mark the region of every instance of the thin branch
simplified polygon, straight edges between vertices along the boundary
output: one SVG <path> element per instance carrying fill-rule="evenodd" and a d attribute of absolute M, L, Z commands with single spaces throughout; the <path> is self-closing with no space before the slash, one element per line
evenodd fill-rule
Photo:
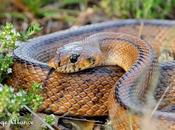
<path fill-rule="evenodd" d="M 30 112 L 37 118 L 44 124 L 51 130 L 54 130 L 54 128 L 46 122 L 39 116 L 34 112 L 27 106 L 25 105 L 24 107 Z"/>
<path fill-rule="evenodd" d="M 162 101 L 166 95 L 166 94 L 168 91 L 170 87 L 171 86 L 168 86 L 159 100 L 153 110 L 151 114 L 151 118 L 152 117 L 154 113 L 155 113 L 159 106 Z"/>
<path fill-rule="evenodd" d="M 142 20 L 139 27 L 139 32 L 138 36 L 140 39 L 143 31 L 144 23 Z"/>

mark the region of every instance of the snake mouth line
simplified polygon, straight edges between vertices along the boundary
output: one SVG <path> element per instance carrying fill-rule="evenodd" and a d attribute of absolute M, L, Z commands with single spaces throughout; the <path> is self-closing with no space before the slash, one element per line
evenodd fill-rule
<path fill-rule="evenodd" d="M 60 67 L 57 67 L 56 70 L 57 72 L 66 73 L 72 73 L 82 71 L 86 69 L 91 68 L 93 67 L 94 63 L 89 64 L 88 66 L 82 67 L 79 66 L 74 64 L 68 65 L 64 65 Z"/>
<path fill-rule="evenodd" d="M 82 69 L 78 67 L 76 67 L 73 65 L 63 65 L 65 66 L 58 67 L 55 69 L 59 72 L 66 73 L 71 73 L 81 71 Z"/>
<path fill-rule="evenodd" d="M 54 60 L 50 60 L 52 61 L 48 63 L 49 66 L 53 68 L 56 68 L 54 69 L 58 72 L 65 73 L 72 73 L 81 71 L 86 69 L 93 68 L 96 64 L 95 60 L 96 61 L 94 58 L 90 57 L 91 58 L 88 58 L 83 62 L 84 61 L 80 62 L 70 63 L 61 65 L 61 64 L 60 60 L 59 62 L 54 62 Z"/>

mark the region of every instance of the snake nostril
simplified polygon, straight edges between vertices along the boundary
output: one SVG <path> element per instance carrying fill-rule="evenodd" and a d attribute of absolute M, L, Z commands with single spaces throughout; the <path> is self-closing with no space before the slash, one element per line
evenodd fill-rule
<path fill-rule="evenodd" d="M 145 37 L 142 33 L 142 35 L 140 35 L 140 37 L 143 41 L 145 38 Z"/>
<path fill-rule="evenodd" d="M 61 61 L 59 59 L 55 59 L 55 66 L 56 64 L 59 68 L 60 67 Z"/>
<path fill-rule="evenodd" d="M 60 68 L 61 61 L 57 61 L 59 62 L 57 63 Z"/>
<path fill-rule="evenodd" d="M 72 63 L 76 63 L 78 59 L 78 57 L 81 55 L 77 54 L 72 54 L 70 57 L 70 62 Z"/>
<path fill-rule="evenodd" d="M 95 63 L 95 59 L 96 58 L 91 57 L 87 58 L 88 62 L 89 62 L 93 64 Z"/>

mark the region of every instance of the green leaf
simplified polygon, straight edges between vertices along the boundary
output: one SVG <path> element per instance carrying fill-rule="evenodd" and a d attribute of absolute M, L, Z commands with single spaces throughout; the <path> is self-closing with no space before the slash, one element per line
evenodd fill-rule
<path fill-rule="evenodd" d="M 74 4 L 78 4 L 82 1 L 80 0 L 62 0 L 63 4 L 66 5 Z"/>
<path fill-rule="evenodd" d="M 26 31 L 20 33 L 20 38 L 19 39 L 23 41 L 25 41 L 30 38 L 34 35 L 42 30 L 42 29 L 38 23 L 32 23 L 28 28 Z"/>

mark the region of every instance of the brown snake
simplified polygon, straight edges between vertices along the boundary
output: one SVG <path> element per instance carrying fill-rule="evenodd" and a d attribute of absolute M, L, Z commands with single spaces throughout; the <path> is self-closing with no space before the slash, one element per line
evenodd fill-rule
<path fill-rule="evenodd" d="M 160 80 L 158 80 L 158 84 L 154 90 L 154 85 L 151 85 L 153 80 L 156 80 L 157 68 L 158 64 L 157 61 L 156 54 L 160 54 L 161 48 L 163 43 L 169 42 L 170 47 L 174 49 L 173 38 L 171 35 L 175 23 L 168 21 L 143 21 L 144 25 L 141 32 L 141 36 L 144 40 L 137 38 L 140 30 L 140 21 L 134 20 L 128 20 L 124 21 L 97 24 L 79 28 L 51 34 L 30 40 L 30 44 L 23 45 L 14 51 L 14 61 L 12 78 L 8 82 L 18 89 L 18 86 L 22 86 L 25 88 L 29 88 L 33 82 L 43 83 L 44 90 L 42 94 L 45 99 L 41 111 L 54 113 L 59 115 L 64 114 L 71 116 L 104 116 L 109 114 L 113 127 L 116 129 L 139 129 L 143 126 L 142 121 L 146 112 L 146 105 L 148 107 L 147 96 L 152 88 L 153 93 L 148 96 L 158 101 L 167 87 L 170 87 L 164 98 L 161 102 L 159 106 L 154 112 L 151 121 L 156 129 L 175 129 L 175 116 L 173 112 L 174 99 L 173 95 L 175 90 L 173 88 L 175 84 L 175 65 L 174 61 L 167 63 L 160 64 Z M 131 117 L 131 124 L 129 121 L 128 110 L 132 110 Z M 50 73 L 50 68 L 57 70 Z M 122 67 L 123 69 L 118 68 L 115 65 Z M 153 46 L 154 50 L 152 48 L 149 43 Z M 127 35 L 129 34 L 135 35 L 136 36 Z"/>

